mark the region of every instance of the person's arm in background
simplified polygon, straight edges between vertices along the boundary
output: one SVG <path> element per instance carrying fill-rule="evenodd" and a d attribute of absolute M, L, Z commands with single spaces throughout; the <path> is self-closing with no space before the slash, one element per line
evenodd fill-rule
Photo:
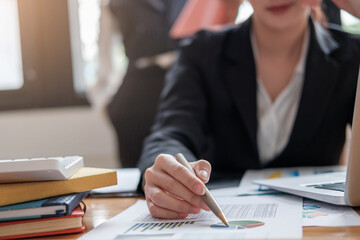
<path fill-rule="evenodd" d="M 238 10 L 243 0 L 213 0 L 209 1 L 197 0 L 188 0 L 184 8 L 175 22 L 170 31 L 170 37 L 177 39 L 187 37 L 192 35 L 200 30 L 204 29 L 208 29 L 213 31 L 217 31 L 223 29 L 226 25 L 230 24 L 234 24 L 238 14 Z M 210 12 L 213 15 L 209 15 Z"/>
<path fill-rule="evenodd" d="M 200 197 L 205 192 L 205 187 L 204 182 L 208 181 L 210 175 L 211 167 L 209 163 L 205 161 L 197 161 L 206 147 L 207 115 L 207 102 L 203 84 L 202 74 L 198 65 L 202 57 L 202 52 L 201 37 L 195 37 L 193 41 L 188 45 L 182 48 L 178 60 L 168 74 L 157 116 L 156 123 L 153 128 L 153 133 L 145 140 L 143 152 L 138 165 L 144 176 L 145 181 L 144 190 L 148 206 L 150 211 L 153 216 L 164 218 L 183 218 L 192 213 L 197 213 L 202 209 L 208 209 L 206 205 Z M 182 153 L 191 163 L 196 173 L 201 180 L 193 175 L 184 167 L 176 161 L 174 157 L 178 153 Z"/>
<path fill-rule="evenodd" d="M 143 175 L 143 186 L 149 210 L 153 216 L 164 218 L 184 218 L 190 213 L 198 213 L 201 209 L 210 210 L 199 196 L 204 194 L 205 184 L 210 178 L 211 166 L 206 160 L 197 161 L 206 147 L 206 119 L 207 105 L 202 80 L 202 74 L 197 65 L 201 61 L 200 50 L 202 46 L 201 33 L 192 43 L 183 48 L 177 61 L 167 77 L 167 83 L 164 88 L 156 122 L 153 128 L 153 132 L 145 141 L 143 152 L 138 165 Z M 226 23 L 235 21 L 238 9 L 243 0 L 221 0 L 226 5 L 224 14 L 227 18 Z M 198 177 L 193 176 L 188 170 L 176 161 L 174 157 L 178 152 L 184 154 L 194 169 Z M 197 30 L 201 29 L 200 25 Z"/>

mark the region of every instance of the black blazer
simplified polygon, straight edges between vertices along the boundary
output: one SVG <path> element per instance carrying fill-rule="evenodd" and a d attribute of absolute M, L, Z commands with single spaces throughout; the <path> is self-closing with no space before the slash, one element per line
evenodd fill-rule
<path fill-rule="evenodd" d="M 140 157 L 143 143 L 145 137 L 150 134 L 150 129 L 154 121 L 160 94 L 163 87 L 166 70 L 154 65 L 146 68 L 140 69 L 135 66 L 136 61 L 140 58 L 145 57 L 151 57 L 169 51 L 174 51 L 177 46 L 177 41 L 170 38 L 169 33 L 170 28 L 186 2 L 186 0 L 110 0 L 110 7 L 117 21 L 122 37 L 127 57 L 129 61 L 128 68 L 121 85 L 111 102 L 107 108 L 110 120 L 113 125 L 117 138 L 118 148 L 122 167 L 135 167 Z"/>
<path fill-rule="evenodd" d="M 176 40 L 170 38 L 169 31 L 186 2 L 186 0 L 110 0 L 110 8 L 116 19 L 121 33 L 127 56 L 131 65 L 136 59 L 143 57 L 149 57 L 169 51 L 173 51 L 178 45 Z"/>
<path fill-rule="evenodd" d="M 240 26 L 234 27 L 218 33 L 202 31 L 185 43 L 180 53 L 179 59 L 168 75 L 157 117 L 152 133 L 146 140 L 138 167 L 143 171 L 153 163 L 157 155 L 161 153 L 175 154 L 182 152 L 191 161 L 203 158 L 208 160 L 216 171 L 240 173 L 247 169 L 256 169 L 266 167 L 307 166 L 337 164 L 344 144 L 346 125 L 352 121 L 353 110 L 360 59 L 360 38 L 333 28 L 326 29 L 309 19 L 310 33 L 310 43 L 306 62 L 305 79 L 299 107 L 292 132 L 288 144 L 282 153 L 265 166 L 260 163 L 257 146 L 257 114 L 256 91 L 257 87 L 255 63 L 250 38 L 251 18 Z"/>

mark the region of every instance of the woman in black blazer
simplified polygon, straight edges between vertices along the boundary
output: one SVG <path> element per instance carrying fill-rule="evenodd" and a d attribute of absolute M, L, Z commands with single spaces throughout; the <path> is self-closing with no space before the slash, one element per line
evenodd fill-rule
<path fill-rule="evenodd" d="M 208 209 L 199 196 L 204 193 L 204 183 L 208 181 L 212 167 L 215 172 L 222 172 L 239 175 L 247 169 L 257 169 L 267 167 L 308 166 L 337 164 L 344 144 L 346 125 L 351 124 L 360 59 L 360 36 L 351 35 L 331 26 L 325 27 L 311 17 L 309 4 L 320 1 L 306 0 L 283 1 L 263 0 L 250 0 L 254 10 L 253 16 L 243 24 L 217 33 L 202 31 L 185 43 L 181 50 L 179 58 L 168 75 L 157 117 L 152 134 L 147 138 L 139 164 L 145 179 L 144 189 L 149 209 L 153 216 L 167 218 L 184 218 L 190 213 L 197 213 L 202 209 Z M 183 153 L 192 165 L 199 178 L 193 176 L 172 157 L 179 152 Z M 359 17 L 360 7 L 351 5 L 350 0 L 334 0 L 335 4 L 340 2 L 351 12 Z M 196 161 L 203 158 L 209 161 Z"/>

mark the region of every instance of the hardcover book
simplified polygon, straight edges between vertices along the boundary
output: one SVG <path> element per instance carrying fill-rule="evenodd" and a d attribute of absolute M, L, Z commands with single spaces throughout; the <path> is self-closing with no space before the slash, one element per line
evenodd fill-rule
<path fill-rule="evenodd" d="M 72 193 L 82 192 L 98 188 L 117 184 L 116 170 L 97 168 L 92 168 L 84 167 L 67 180 L 34 182 L 16 183 L 6 183 L 0 184 L 0 206 L 2 206 L 29 201 L 37 200 L 50 197 Z"/>
<path fill-rule="evenodd" d="M 41 236 L 55 235 L 69 233 L 81 232 L 85 230 L 85 226 L 84 225 L 82 219 L 84 212 L 80 206 L 77 206 L 70 215 L 62 217 L 46 218 L 33 219 L 29 220 L 12 221 L 4 222 L 0 223 L 0 239 L 8 239 L 25 238 Z"/>
<path fill-rule="evenodd" d="M 43 218 L 55 217 L 66 216 L 70 214 L 81 201 L 85 198 L 89 191 L 84 192 L 68 194 L 39 200 L 32 201 L 0 207 L 0 222 L 5 221 L 9 221 L 26 219 Z"/>

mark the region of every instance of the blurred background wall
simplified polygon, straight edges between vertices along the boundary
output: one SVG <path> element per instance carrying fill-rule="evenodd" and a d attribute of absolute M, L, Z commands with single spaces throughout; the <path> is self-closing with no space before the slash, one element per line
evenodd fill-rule
<path fill-rule="evenodd" d="M 114 133 L 104 113 L 87 107 L 75 107 L 73 108 L 65 108 L 34 110 L 27 110 L 7 112 L 0 112 L 0 159 L 7 159 L 37 157 L 55 156 L 78 155 L 84 156 L 86 166 L 113 168 L 119 167 L 119 162 L 117 158 L 117 152 Z"/>

